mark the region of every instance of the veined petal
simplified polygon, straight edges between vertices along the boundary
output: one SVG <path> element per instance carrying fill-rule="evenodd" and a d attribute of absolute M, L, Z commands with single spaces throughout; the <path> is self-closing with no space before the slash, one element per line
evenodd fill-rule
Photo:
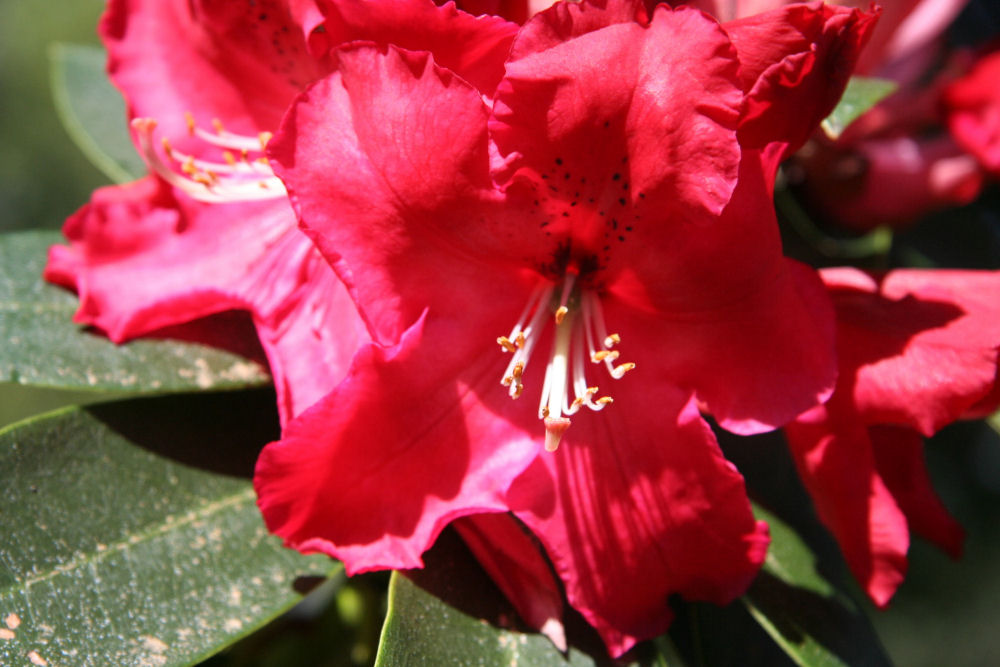
<path fill-rule="evenodd" d="M 539 457 L 512 486 L 507 498 L 514 512 L 539 536 L 565 585 L 569 602 L 600 632 L 613 656 L 622 654 L 637 641 L 663 633 L 673 616 L 666 599 L 675 592 L 689 599 L 726 604 L 746 589 L 763 561 L 768 541 L 766 526 L 753 520 L 742 477 L 723 457 L 708 426 L 699 415 L 694 401 L 662 382 L 632 386 L 623 381 L 615 403 L 629 404 L 629 411 L 611 410 L 576 417 L 557 452 Z"/>
<path fill-rule="evenodd" d="M 436 67 L 428 54 L 413 54 L 390 47 L 357 46 L 340 51 L 338 71 L 310 88 L 291 108 L 269 148 L 278 174 L 288 187 L 304 228 L 358 296 L 359 307 L 378 340 L 391 343 L 428 307 L 433 318 L 445 312 L 460 315 L 468 321 L 485 306 L 481 298 L 506 299 L 505 286 L 490 268 L 519 255 L 516 228 L 506 228 L 488 172 L 489 161 L 486 136 L 486 108 L 477 91 L 448 71 Z M 507 316 L 512 318 L 524 303 L 511 306 Z M 516 270 L 509 271 L 510 281 L 517 284 Z M 524 297 L 519 286 L 511 290 Z"/>
<path fill-rule="evenodd" d="M 616 192 L 609 202 L 644 199 L 647 208 L 657 210 L 658 220 L 683 221 L 717 215 L 730 200 L 736 181 L 741 150 L 734 137 L 742 95 L 736 76 L 738 62 L 729 40 L 715 22 L 695 10 L 658 8 L 649 26 L 623 20 L 643 10 L 635 3 L 610 0 L 607 9 L 561 2 L 531 19 L 515 42 L 505 78 L 498 89 L 490 132 L 500 151 L 508 160 L 496 176 L 502 181 L 517 176 L 537 182 L 544 179 L 554 163 L 561 166 L 551 186 L 567 189 L 561 198 L 572 199 L 574 190 L 593 191 L 596 201 L 607 188 Z M 593 215 L 592 226 L 600 232 L 604 221 Z M 629 192 L 620 192 L 619 180 L 629 182 Z"/>
<path fill-rule="evenodd" d="M 980 271 L 947 271 L 897 270 L 884 275 L 868 275 L 855 269 L 825 269 L 821 273 L 836 307 L 842 374 L 850 383 L 841 390 L 852 394 L 856 408 L 868 424 L 905 425 L 928 436 L 959 418 L 994 390 L 997 380 L 998 352 L 1000 345 L 1000 273 Z"/>
<path fill-rule="evenodd" d="M 481 388 L 497 381 L 503 359 L 482 349 L 470 344 L 440 345 L 441 327 L 423 317 L 390 349 L 373 344 L 361 349 L 344 381 L 330 394 L 287 426 L 281 440 L 265 447 L 258 461 L 255 480 L 260 506 L 270 530 L 283 537 L 287 545 L 305 552 L 321 552 L 343 560 L 348 574 L 375 569 L 421 567 L 421 556 L 448 522 L 465 515 L 506 510 L 502 494 L 511 482 L 538 453 L 537 434 L 525 431 L 523 425 L 502 412 L 511 404 L 501 392 L 486 394 Z"/>
<path fill-rule="evenodd" d="M 815 408 L 784 428 L 788 443 L 803 482 L 812 497 L 818 516 L 835 537 L 852 573 L 877 606 L 886 606 L 905 576 L 908 565 L 906 555 L 909 545 L 909 534 L 906 518 L 878 473 L 868 432 L 860 417 L 839 397 L 835 396 L 828 405 Z"/>
<path fill-rule="evenodd" d="M 673 382 L 696 393 L 704 408 L 713 414 L 725 428 L 744 435 L 774 429 L 827 398 L 834 388 L 837 372 L 834 335 L 834 312 L 815 271 L 783 257 L 762 158 L 748 151 L 741 164 L 739 184 L 726 211 L 711 224 L 693 227 L 680 224 L 662 225 L 658 235 L 639 236 L 620 244 L 623 249 L 630 244 L 632 252 L 622 258 L 621 271 L 609 282 L 609 316 L 614 322 L 629 321 L 648 313 L 651 325 L 635 332 L 638 349 L 657 351 L 656 364 L 670 368 Z M 639 311 L 612 314 L 617 302 Z"/>
<path fill-rule="evenodd" d="M 431 52 L 437 64 L 456 73 L 477 88 L 484 95 L 491 96 L 504 73 L 504 62 L 519 26 L 496 16 L 476 16 L 459 10 L 452 2 L 440 7 L 427 0 L 318 0 L 326 17 L 325 29 L 332 45 L 361 40 L 393 45 L 402 49 Z"/>

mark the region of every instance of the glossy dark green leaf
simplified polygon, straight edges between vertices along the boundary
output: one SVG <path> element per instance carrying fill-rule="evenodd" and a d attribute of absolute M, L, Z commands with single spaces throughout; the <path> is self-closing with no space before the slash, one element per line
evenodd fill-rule
<path fill-rule="evenodd" d="M 120 183 L 131 181 L 146 173 L 146 167 L 133 146 L 128 131 L 125 105 L 121 95 L 111 83 L 105 71 L 106 56 L 103 49 L 86 45 L 54 44 L 50 49 L 51 73 L 51 85 L 57 111 L 69 135 L 85 155 L 111 180 Z"/>
<path fill-rule="evenodd" d="M 0 432 L 0 535 L 0 630 L 0 665 L 42 664 L 90 667 L 117 665 L 186 665 L 213 653 L 277 615 L 300 598 L 295 588 L 305 588 L 336 569 L 328 558 L 302 556 L 285 548 L 265 530 L 249 479 L 257 450 L 277 432 L 273 393 L 258 391 L 142 399 L 87 408 L 70 408 L 22 422 Z"/>
<path fill-rule="evenodd" d="M 814 554 L 791 528 L 770 512 L 756 506 L 758 517 L 767 521 L 771 529 L 772 543 L 762 571 L 742 600 L 753 617 L 796 664 L 810 667 L 843 666 L 885 666 L 891 664 L 868 618 L 849 597 L 834 586 L 817 570 Z"/>
<path fill-rule="evenodd" d="M 832 139 L 836 139 L 859 117 L 897 89 L 898 84 L 890 80 L 871 77 L 854 76 L 850 79 L 843 95 L 837 105 L 827 118 L 823 120 L 821 126 L 825 133 Z"/>
<path fill-rule="evenodd" d="M 0 235 L 0 381 L 72 389 L 80 388 L 122 392 L 151 393 L 250 387 L 268 384 L 269 378 L 263 365 L 240 355 L 204 345 L 164 340 L 141 339 L 117 347 L 104 336 L 73 323 L 72 318 L 79 304 L 75 294 L 45 283 L 41 278 L 48 246 L 64 241 L 57 232 L 31 231 Z M 245 354 L 254 354 L 257 342 L 251 329 L 241 320 L 219 318 L 212 332 L 221 340 L 240 341 Z"/>
<path fill-rule="evenodd" d="M 568 627 L 570 646 L 567 655 L 562 653 L 544 636 L 523 627 L 513 609 L 453 533 L 446 531 L 424 558 L 426 568 L 407 574 L 394 573 L 390 582 L 388 608 L 376 662 L 377 667 L 468 665 L 505 667 L 563 666 L 591 667 L 610 663 L 596 634 L 588 628 L 579 634 L 573 626 Z"/>

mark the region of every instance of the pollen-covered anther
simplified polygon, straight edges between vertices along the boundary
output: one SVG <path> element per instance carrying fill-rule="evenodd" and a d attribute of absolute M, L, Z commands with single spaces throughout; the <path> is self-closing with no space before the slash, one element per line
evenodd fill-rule
<path fill-rule="evenodd" d="M 282 183 L 274 174 L 266 158 L 262 156 L 250 161 L 250 153 L 262 151 L 268 137 L 263 133 L 256 137 L 245 136 L 226 131 L 217 119 L 213 119 L 215 134 L 199 128 L 190 112 L 184 115 L 189 135 L 209 149 L 217 149 L 222 158 L 218 162 L 182 152 L 166 137 L 160 138 L 159 147 L 166 159 L 154 148 L 153 134 L 159 124 L 152 118 L 137 118 L 132 121 L 132 127 L 136 132 L 141 153 L 149 168 L 170 184 L 197 200 L 212 203 L 222 203 L 272 199 L 285 196 L 286 192 Z"/>
<path fill-rule="evenodd" d="M 596 403 L 602 405 L 606 405 L 610 404 L 614 402 L 613 398 L 609 396 L 605 396 L 597 399 Z"/>
<path fill-rule="evenodd" d="M 592 363 L 599 363 L 606 360 L 609 361 L 615 361 L 620 355 L 620 351 L 601 350 L 594 353 L 591 357 Z"/>
<path fill-rule="evenodd" d="M 605 348 L 611 349 L 615 345 L 620 343 L 621 339 L 620 335 L 616 333 L 613 333 L 604 338 L 603 344 Z"/>
<path fill-rule="evenodd" d="M 632 362 L 627 362 L 615 367 L 611 372 L 612 377 L 619 379 L 625 375 L 629 371 L 633 370 L 636 366 L 636 364 Z"/>
<path fill-rule="evenodd" d="M 561 325 L 569 311 L 569 309 L 565 306 L 560 306 L 555 313 L 555 321 L 557 325 Z"/>
<path fill-rule="evenodd" d="M 501 336 L 497 338 L 497 342 L 502 348 L 508 352 L 512 353 L 516 352 L 519 346 L 515 346 L 513 342 L 505 336 Z"/>

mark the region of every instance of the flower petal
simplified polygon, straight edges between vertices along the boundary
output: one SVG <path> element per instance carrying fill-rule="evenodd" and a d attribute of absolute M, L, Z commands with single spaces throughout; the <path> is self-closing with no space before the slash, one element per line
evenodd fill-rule
<path fill-rule="evenodd" d="M 821 3 L 793 5 L 729 22 L 724 25 L 739 55 L 741 80 L 748 95 L 740 130 L 740 143 L 747 147 L 761 148 L 773 143 L 783 144 L 785 156 L 800 147 L 837 103 L 879 15 Z"/>
<path fill-rule="evenodd" d="M 869 427 L 878 472 L 906 517 L 910 530 L 932 542 L 956 559 L 962 555 L 964 531 L 943 505 L 933 488 L 924 459 L 923 451 L 924 441 L 918 433 L 906 428 L 882 426 Z"/>
<path fill-rule="evenodd" d="M 905 576 L 907 565 L 906 553 L 909 546 L 909 535 L 906 518 L 878 473 L 868 432 L 862 420 L 841 397 L 835 396 L 828 405 L 812 410 L 785 428 L 786 436 L 802 480 L 811 496 L 820 519 L 834 535 L 852 573 L 877 606 L 886 606 Z"/>
<path fill-rule="evenodd" d="M 943 98 L 947 113 L 948 127 L 958 143 L 978 159 L 983 166 L 995 175 L 1000 172 L 1000 107 L 1000 51 L 980 59 L 969 73 L 948 87 Z"/>
<path fill-rule="evenodd" d="M 529 626 L 544 633 L 562 651 L 566 650 L 565 630 L 562 622 L 563 606 L 561 589 L 540 546 L 509 513 L 474 515 L 463 517 L 452 524 L 480 563 Z"/>
<path fill-rule="evenodd" d="M 691 226 L 673 224 L 645 233 L 637 227 L 636 237 L 621 243 L 621 271 L 607 287 L 616 300 L 650 316 L 650 326 L 636 332 L 639 351 L 659 352 L 655 364 L 669 367 L 673 383 L 695 392 L 704 407 L 715 416 L 723 427 L 743 435 L 774 429 L 827 398 L 834 387 L 837 371 L 834 336 L 834 314 L 815 271 L 783 257 L 764 161 L 758 154 L 747 152 L 742 160 L 739 184 L 726 211 L 709 225 Z M 609 327 L 639 316 L 630 312 L 613 313 L 609 304 Z"/>
<path fill-rule="evenodd" d="M 508 496 L 512 509 L 543 542 L 565 586 L 569 602 L 601 633 L 612 655 L 620 655 L 638 641 L 664 632 L 672 617 L 667 598 L 676 592 L 689 599 L 726 604 L 746 589 L 764 559 L 767 544 L 766 527 L 753 519 L 742 478 L 723 457 L 708 426 L 699 415 L 694 401 L 657 379 L 616 388 L 616 403 L 599 414 L 577 414 L 556 453 L 544 453 L 512 486 Z"/>
<path fill-rule="evenodd" d="M 733 195 L 740 157 L 735 131 L 742 95 L 736 77 L 737 64 L 731 43 L 715 22 L 696 10 L 658 7 L 649 26 L 623 21 L 642 9 L 634 3 L 609 0 L 606 10 L 588 5 L 561 2 L 530 20 L 515 41 L 506 76 L 497 91 L 490 131 L 502 155 L 509 158 L 497 177 L 503 181 L 519 171 L 522 178 L 545 179 L 553 164 L 565 165 L 557 176 L 561 187 L 565 170 L 566 189 L 584 183 L 596 199 L 604 199 L 604 190 L 614 192 L 608 201 L 644 197 L 661 219 L 682 221 L 718 214 Z M 631 193 L 623 193 L 613 171 L 630 183 Z"/>
<path fill-rule="evenodd" d="M 282 417 L 287 419 L 326 392 L 343 376 L 355 348 L 367 334 L 345 290 L 305 236 L 296 229 L 293 211 L 284 200 L 245 204 L 207 205 L 180 198 L 163 182 L 151 177 L 128 185 L 103 188 L 94 193 L 92 201 L 68 220 L 63 230 L 71 245 L 52 247 L 45 277 L 78 290 L 81 299 L 75 321 L 99 327 L 116 343 L 227 310 L 244 309 L 252 313 L 276 379 Z"/>
<path fill-rule="evenodd" d="M 284 538 L 287 545 L 305 552 L 321 552 L 343 560 L 348 574 L 377 569 L 422 567 L 421 556 L 448 522 L 464 515 L 507 510 L 501 494 L 537 453 L 540 442 L 502 411 L 512 404 L 502 391 L 491 392 L 484 398 L 477 393 L 501 376 L 503 358 L 463 341 L 453 348 L 440 345 L 440 327 L 423 316 L 391 349 L 372 344 L 360 350 L 346 379 L 330 394 L 286 427 L 282 439 L 265 447 L 258 461 L 255 482 L 260 507 L 270 530 Z"/>
<path fill-rule="evenodd" d="M 361 40 L 393 45 L 402 49 L 433 52 L 435 63 L 458 74 L 487 96 L 491 95 L 504 74 L 504 62 L 519 26 L 495 16 L 474 16 L 458 9 L 451 3 L 439 7 L 426 0 L 319 0 L 327 19 L 325 27 L 332 44 Z"/>
<path fill-rule="evenodd" d="M 132 117 L 155 117 L 166 135 L 185 151 L 198 154 L 197 143 L 185 141 L 188 135 L 184 112 L 191 112 L 199 123 L 207 125 L 213 117 L 221 119 L 231 131 L 254 136 L 261 130 L 272 130 L 277 124 L 286 105 L 302 87 L 322 74 L 321 66 L 308 54 L 303 27 L 296 24 L 285 4 L 276 0 L 258 0 L 255 4 L 245 3 L 174 0 L 112 0 L 99 28 L 109 55 L 108 73 L 124 94 Z M 299 7 L 299 18 L 308 18 Z"/>
<path fill-rule="evenodd" d="M 504 227 L 501 216 L 486 215 L 483 208 L 498 197 L 489 178 L 486 127 L 487 110 L 477 91 L 448 71 L 436 67 L 428 54 L 413 54 L 390 47 L 357 46 L 340 51 L 338 71 L 317 83 L 295 102 L 269 147 L 277 172 L 288 187 L 304 227 L 357 296 L 361 312 L 380 342 L 391 343 L 428 307 L 434 317 L 444 313 L 468 316 L 480 308 L 472 300 L 506 298 L 489 267 L 518 243 L 513 233 Z M 515 317 L 523 302 L 510 307 L 508 317 Z M 513 320 L 491 336 L 505 333 Z M 447 283 L 443 282 L 442 267 L 447 267 Z"/>
<path fill-rule="evenodd" d="M 1000 341 L 1000 272 L 896 270 L 882 276 L 869 276 L 855 269 L 825 269 L 821 273 L 836 307 L 842 376 L 852 383 L 842 389 L 852 393 L 856 408 L 868 424 L 892 424 L 908 426 L 928 436 L 962 416 L 995 389 Z"/>

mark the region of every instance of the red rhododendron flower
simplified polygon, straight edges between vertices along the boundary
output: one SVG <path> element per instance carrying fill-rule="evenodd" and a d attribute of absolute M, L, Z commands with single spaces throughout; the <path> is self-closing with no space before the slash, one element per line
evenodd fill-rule
<path fill-rule="evenodd" d="M 933 492 L 923 460 L 922 439 L 959 418 L 982 416 L 995 409 L 1000 399 L 997 394 L 998 350 L 1000 346 L 1000 274 L 987 272 L 898 270 L 876 277 L 848 268 L 821 271 L 837 310 L 840 377 L 835 394 L 825 405 L 812 409 L 786 428 L 787 439 L 802 477 L 815 502 L 817 512 L 836 537 L 852 572 L 878 606 L 885 606 L 904 577 L 910 529 L 957 557 L 961 552 L 963 533 Z"/>
<path fill-rule="evenodd" d="M 725 604 L 744 590 L 762 561 L 767 529 L 753 519 L 740 475 L 723 457 L 698 408 L 711 412 L 722 426 L 743 434 L 772 429 L 827 398 L 834 382 L 832 312 L 816 273 L 782 256 L 770 197 L 776 158 L 830 110 L 795 95 L 849 66 L 872 20 L 868 15 L 818 6 L 788 10 L 723 28 L 699 11 L 659 7 L 649 20 L 640 3 L 618 0 L 603 5 L 559 4 L 530 20 L 516 39 L 495 95 L 439 65 L 428 54 L 361 44 L 337 52 L 337 69 L 298 97 L 268 150 L 308 232 L 348 285 L 376 341 L 360 350 L 346 378 L 332 393 L 287 426 L 283 438 L 262 452 L 255 481 L 267 525 L 296 549 L 325 552 L 343 560 L 348 572 L 421 566 L 421 556 L 447 522 L 470 515 L 511 511 L 541 540 L 573 604 L 597 628 L 615 655 L 664 629 L 671 619 L 666 600 L 671 593 Z M 768 25 L 782 39 L 760 39 Z"/>

